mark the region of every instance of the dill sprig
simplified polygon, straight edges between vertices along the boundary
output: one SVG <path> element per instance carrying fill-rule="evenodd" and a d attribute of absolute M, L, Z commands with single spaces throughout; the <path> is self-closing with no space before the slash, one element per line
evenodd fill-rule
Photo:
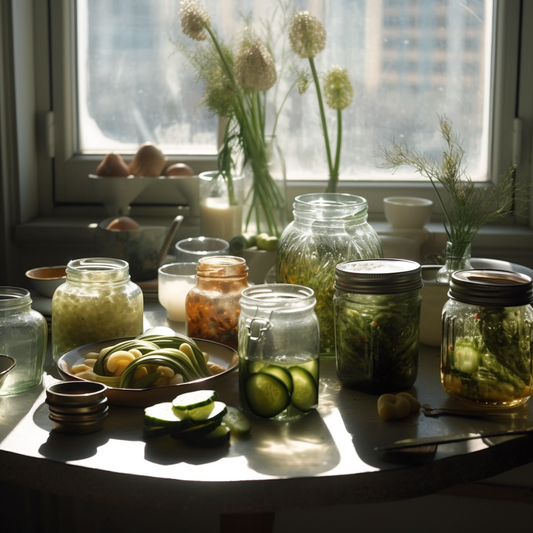
<path fill-rule="evenodd" d="M 377 164 L 378 168 L 397 170 L 404 165 L 414 168 L 415 172 L 430 180 L 445 216 L 445 228 L 451 247 L 450 251 L 457 257 L 462 257 L 482 226 L 512 213 L 516 188 L 514 178 L 515 167 L 511 166 L 507 172 L 495 186 L 475 184 L 467 173 L 463 165 L 465 153 L 460 140 L 451 123 L 445 116 L 439 116 L 439 127 L 444 143 L 441 160 L 428 156 L 417 149 L 409 147 L 405 142 L 397 143 L 393 141 L 390 150 L 380 145 L 375 152 L 374 156 L 382 161 Z M 447 194 L 443 195 L 438 183 Z"/>

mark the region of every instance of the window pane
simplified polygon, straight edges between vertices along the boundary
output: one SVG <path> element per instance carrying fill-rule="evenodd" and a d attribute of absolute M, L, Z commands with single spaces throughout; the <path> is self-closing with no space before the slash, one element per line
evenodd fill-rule
<path fill-rule="evenodd" d="M 341 179 L 390 179 L 390 173 L 377 170 L 373 152 L 378 144 L 386 144 L 389 139 L 404 140 L 427 153 L 437 155 L 441 153 L 441 140 L 437 130 L 439 114 L 446 115 L 464 141 L 469 175 L 474 179 L 486 179 L 487 169 L 493 0 L 294 0 L 290 10 L 307 9 L 323 23 L 327 32 L 326 48 L 316 57 L 317 68 L 324 73 L 332 64 L 347 68 L 354 88 L 354 101 L 343 113 L 343 133 Z M 174 44 L 181 41 L 194 47 L 194 43 L 180 32 L 178 0 L 78 0 L 78 95 L 80 151 L 84 153 L 132 152 L 144 141 L 156 142 L 166 153 L 187 154 L 214 154 L 216 145 L 216 119 L 200 104 L 202 87 Z M 312 86 L 303 96 L 293 89 L 282 111 L 276 131 L 286 158 L 289 179 L 327 179 L 327 165 L 315 91 Z M 202 0 L 202 4 L 210 14 L 215 31 L 227 44 L 244 26 L 244 17 L 250 16 L 259 33 L 272 19 L 274 31 L 280 29 L 279 3 L 272 0 Z M 278 105 L 294 80 L 293 73 L 284 71 L 275 90 L 269 91 L 269 97 L 277 96 Z M 336 112 L 327 108 L 329 135 L 334 145 L 336 136 Z M 282 46 L 287 44 L 285 31 L 275 48 L 277 67 L 281 66 Z M 307 59 L 293 58 L 298 67 L 305 68 Z"/>

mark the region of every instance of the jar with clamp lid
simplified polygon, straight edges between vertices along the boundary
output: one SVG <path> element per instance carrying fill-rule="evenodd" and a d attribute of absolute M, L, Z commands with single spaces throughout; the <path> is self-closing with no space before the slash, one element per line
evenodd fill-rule
<path fill-rule="evenodd" d="M 185 306 L 186 308 L 187 336 L 214 341 L 231 347 L 237 350 L 240 308 L 239 301 L 242 291 L 248 287 L 247 277 L 248 269 L 246 262 L 243 258 L 232 256 L 207 256 L 199 259 L 197 269 L 197 283 L 187 294 Z"/>
<path fill-rule="evenodd" d="M 52 350 L 53 358 L 57 362 L 62 355 L 71 350 L 83 345 L 103 340 L 138 336 L 143 330 L 143 295 L 139 286 L 130 281 L 128 262 L 119 259 L 105 258 L 85 258 L 69 261 L 66 271 L 66 282 L 57 288 L 52 299 Z"/>
<path fill-rule="evenodd" d="M 244 410 L 261 417 L 284 421 L 301 418 L 318 406 L 319 344 L 320 337 L 318 321 L 314 311 L 316 300 L 311 288 L 289 284 L 266 284 L 251 287 L 243 291 L 240 302 L 241 312 L 239 327 L 239 385 L 241 404 Z"/>
<path fill-rule="evenodd" d="M 490 407 L 511 407 L 524 403 L 530 398 L 532 389 L 533 337 L 533 291 L 531 278 L 524 274 L 499 270 L 484 270 L 470 269 L 454 272 L 450 281 L 449 298 L 443 309 L 443 333 L 441 349 L 441 382 L 446 392 L 455 399 L 474 405 Z"/>
<path fill-rule="evenodd" d="M 47 346 L 48 328 L 47 322 L 42 315 L 31 307 L 32 301 L 29 291 L 23 288 L 5 286 L 0 288 L 0 353 L 7 355 L 15 359 L 16 366 L 7 376 L 0 386 L 0 396 L 7 396 L 22 393 L 41 383 Z"/>
<path fill-rule="evenodd" d="M 337 375 L 342 385 L 373 393 L 388 393 L 410 388 L 415 382 L 418 371 L 418 359 L 421 299 L 420 292 L 422 285 L 420 265 L 416 262 L 398 259 L 371 259 L 340 263 L 336 268 L 334 307 Z"/>

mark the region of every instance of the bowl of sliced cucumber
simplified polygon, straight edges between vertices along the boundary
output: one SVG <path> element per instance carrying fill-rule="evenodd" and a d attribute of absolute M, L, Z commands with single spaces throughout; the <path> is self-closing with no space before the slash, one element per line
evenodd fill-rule
<path fill-rule="evenodd" d="M 137 337 L 106 340 L 84 345 L 66 353 L 58 360 L 58 369 L 62 378 L 69 381 L 74 380 L 91 381 L 106 384 L 106 393 L 109 403 L 127 406 L 146 407 L 159 402 L 172 401 L 178 394 L 207 388 L 215 389 L 230 379 L 236 379 L 235 372 L 238 367 L 238 353 L 232 348 L 209 340 L 195 339 L 171 331 L 163 334 L 148 331 Z"/>

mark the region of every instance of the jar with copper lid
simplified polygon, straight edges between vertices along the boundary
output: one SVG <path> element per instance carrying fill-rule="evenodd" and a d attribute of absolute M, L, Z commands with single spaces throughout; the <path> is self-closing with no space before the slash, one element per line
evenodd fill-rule
<path fill-rule="evenodd" d="M 441 349 L 441 382 L 446 392 L 453 398 L 473 405 L 491 407 L 510 407 L 522 404 L 528 400 L 532 392 L 533 334 L 533 291 L 531 277 L 521 273 L 499 270 L 468 269 L 454 272 L 450 281 L 449 298 L 443 309 L 443 333 Z"/>
<path fill-rule="evenodd" d="M 56 363 L 63 354 L 82 345 L 103 340 L 137 336 L 142 333 L 143 323 L 143 296 L 140 287 L 130 280 L 129 264 L 124 260 L 108 258 L 86 258 L 69 261 L 66 271 L 66 282 L 57 288 L 52 299 L 52 351 L 53 357 Z"/>
<path fill-rule="evenodd" d="M 247 277 L 248 269 L 246 262 L 243 258 L 232 256 L 210 256 L 199 259 L 197 269 L 197 284 L 189 291 L 186 300 L 187 336 L 218 342 L 237 349 L 238 345 L 238 326 L 240 311 L 240 306 L 239 302 L 242 291 L 248 287 Z"/>

